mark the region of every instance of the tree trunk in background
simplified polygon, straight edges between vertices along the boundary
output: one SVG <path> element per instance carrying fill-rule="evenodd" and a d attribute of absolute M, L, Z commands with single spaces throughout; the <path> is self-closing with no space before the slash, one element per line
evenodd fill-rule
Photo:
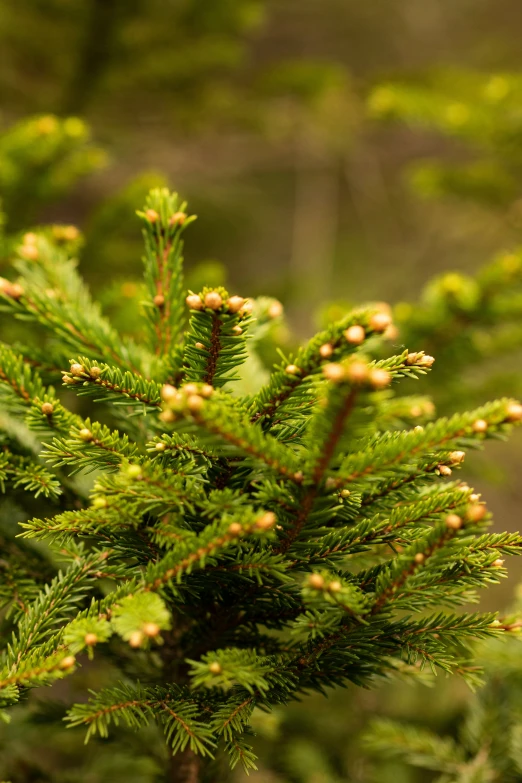
<path fill-rule="evenodd" d="M 166 779 L 166 783 L 200 783 L 200 775 L 201 767 L 199 757 L 187 747 L 183 752 L 179 752 L 170 759 L 169 770 Z"/>
<path fill-rule="evenodd" d="M 116 38 L 125 20 L 139 9 L 138 0 L 91 0 L 83 38 L 80 43 L 77 59 L 70 79 L 67 84 L 60 109 L 62 114 L 82 114 L 84 110 L 109 64 L 116 47 Z"/>
<path fill-rule="evenodd" d="M 338 229 L 339 193 L 339 173 L 337 161 L 325 151 L 317 149 L 317 145 L 311 144 L 305 138 L 299 140 L 296 152 L 295 185 L 295 193 L 290 271 L 292 287 L 296 291 L 299 301 L 305 299 L 310 306 L 307 309 L 307 323 L 296 324 L 298 329 L 307 331 L 310 327 L 310 316 L 319 305 L 325 302 L 332 293 L 333 275 Z"/>

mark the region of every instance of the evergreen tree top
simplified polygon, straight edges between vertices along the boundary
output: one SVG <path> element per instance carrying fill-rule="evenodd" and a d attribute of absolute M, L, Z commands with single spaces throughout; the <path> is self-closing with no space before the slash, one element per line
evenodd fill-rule
<path fill-rule="evenodd" d="M 0 345 L 1 485 L 26 512 L 20 531 L 2 530 L 5 553 L 1 596 L 5 609 L 0 698 L 6 709 L 31 689 L 75 673 L 87 656 L 108 658 L 118 671 L 119 681 L 69 709 L 68 722 L 104 737 L 121 720 L 134 729 L 156 720 L 177 760 L 172 780 L 198 780 L 200 766 L 225 750 L 232 765 L 255 766 L 249 724 L 254 707 L 269 710 L 306 692 L 353 682 L 367 687 L 380 679 L 424 667 L 458 673 L 474 684 L 478 675 L 470 654 L 473 640 L 507 632 L 493 615 L 456 610 L 476 598 L 476 591 L 505 576 L 503 556 L 522 551 L 520 534 L 488 533 L 491 517 L 479 494 L 451 477 L 463 462 L 466 450 L 506 435 L 522 418 L 522 405 L 504 398 L 475 410 L 432 421 L 419 425 L 419 398 L 393 396 L 402 378 L 420 378 L 435 362 L 419 345 L 382 359 L 392 318 L 384 307 L 363 307 L 329 326 L 277 366 L 253 394 L 241 394 L 241 378 L 255 368 L 254 351 L 267 322 L 280 316 L 281 306 L 272 299 L 254 301 L 219 288 L 186 293 L 183 281 L 183 234 L 193 219 L 176 194 L 156 189 L 138 214 L 144 225 L 146 299 L 143 303 L 143 341 L 122 337 L 107 320 L 78 275 L 74 256 L 77 238 L 45 230 L 23 235 L 14 265 L 18 278 L 0 280 L 1 312 L 34 325 L 38 341 L 26 347 Z"/>

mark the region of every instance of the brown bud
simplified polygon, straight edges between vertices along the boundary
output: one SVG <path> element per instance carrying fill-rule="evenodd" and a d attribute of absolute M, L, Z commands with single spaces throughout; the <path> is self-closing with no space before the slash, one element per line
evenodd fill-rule
<path fill-rule="evenodd" d="M 256 520 L 256 527 L 262 530 L 269 530 L 275 525 L 276 521 L 276 517 L 274 513 L 269 511 L 264 513 L 261 517 Z"/>
<path fill-rule="evenodd" d="M 91 378 L 95 379 L 99 378 L 102 372 L 101 368 L 97 366 L 92 366 L 89 370 L 89 374 Z"/>
<path fill-rule="evenodd" d="M 190 382 L 192 383 L 188 383 L 183 387 L 182 391 L 187 395 L 191 395 L 198 394 L 199 392 L 198 386 L 194 383 Z"/>
<path fill-rule="evenodd" d="M 159 219 L 159 215 L 157 211 L 153 209 L 147 209 L 145 212 L 145 216 L 149 222 L 154 223 Z"/>
<path fill-rule="evenodd" d="M 473 432 L 478 433 L 484 433 L 487 431 L 488 427 L 488 422 L 483 419 L 478 419 L 474 422 L 473 423 L 472 428 Z"/>
<path fill-rule="evenodd" d="M 74 375 L 82 375 L 85 371 L 85 370 L 84 366 L 78 363 L 73 363 L 70 368 L 70 372 Z"/>
<path fill-rule="evenodd" d="M 343 380 L 346 376 L 345 369 L 341 364 L 335 363 L 330 363 L 323 366 L 322 371 L 325 378 L 333 382 L 339 382 Z"/>
<path fill-rule="evenodd" d="M 449 454 L 449 460 L 450 460 L 452 464 L 459 464 L 463 462 L 466 456 L 464 451 L 454 451 Z"/>
<path fill-rule="evenodd" d="M 414 365 L 418 363 L 423 355 L 422 352 L 409 352 L 404 362 L 408 365 Z"/>
<path fill-rule="evenodd" d="M 414 557 L 414 559 L 415 563 L 420 564 L 422 564 L 425 560 L 425 555 L 422 553 L 417 553 Z"/>
<path fill-rule="evenodd" d="M 155 450 L 159 452 L 162 452 L 166 450 L 166 444 L 163 442 L 157 442 L 155 445 Z"/>
<path fill-rule="evenodd" d="M 64 670 L 72 668 L 75 664 L 76 663 L 76 659 L 74 656 L 70 655 L 62 659 L 59 665 L 59 668 Z"/>
<path fill-rule="evenodd" d="M 392 323 L 386 329 L 383 334 L 384 338 L 388 340 L 396 340 L 399 336 L 399 330 L 396 325 Z"/>
<path fill-rule="evenodd" d="M 191 413 L 195 413 L 200 412 L 204 404 L 204 401 L 202 397 L 198 395 L 190 395 L 187 400 L 187 407 Z"/>
<path fill-rule="evenodd" d="M 463 524 L 462 518 L 455 514 L 451 513 L 446 516 L 445 520 L 445 524 L 447 528 L 453 530 L 457 530 L 461 528 Z"/>
<path fill-rule="evenodd" d="M 238 324 L 237 324 L 232 327 L 232 332 L 237 335 L 239 335 L 243 333 L 243 331 L 242 327 Z"/>
<path fill-rule="evenodd" d="M 48 416 L 52 415 L 54 411 L 54 407 L 52 403 L 46 402 L 44 403 L 43 403 L 41 407 L 41 411 L 44 415 Z"/>
<path fill-rule="evenodd" d="M 468 507 L 466 513 L 466 517 L 469 521 L 474 522 L 478 522 L 485 518 L 487 514 L 487 509 L 485 505 L 480 503 L 474 503 Z"/>
<path fill-rule="evenodd" d="M 480 494 L 474 493 L 469 496 L 469 498 L 470 502 L 475 503 L 479 501 L 480 499 Z M 469 489 L 469 487 L 466 487 L 466 489 Z"/>
<path fill-rule="evenodd" d="M 504 559 L 500 558 L 499 558 L 494 561 L 493 560 L 492 566 L 496 568 L 501 568 L 505 562 Z"/>
<path fill-rule="evenodd" d="M 169 220 L 169 226 L 181 225 L 180 226 L 184 224 L 187 218 L 186 213 L 179 211 L 171 216 Z"/>
<path fill-rule="evenodd" d="M 299 374 L 300 371 L 298 367 L 294 364 L 290 364 L 286 366 L 285 371 L 288 374 L 295 375 Z"/>
<path fill-rule="evenodd" d="M 19 248 L 19 255 L 28 260 L 37 260 L 39 256 L 39 251 L 36 245 L 31 244 L 29 245 L 24 245 Z"/>
<path fill-rule="evenodd" d="M 353 325 L 344 331 L 344 336 L 346 340 L 350 344 L 355 345 L 359 345 L 365 340 L 366 334 L 364 328 L 360 325 Z"/>
<path fill-rule="evenodd" d="M 314 573 L 309 576 L 308 581 L 309 586 L 315 589 L 323 589 L 325 585 L 325 581 L 322 575 Z"/>
<path fill-rule="evenodd" d="M 86 645 L 89 646 L 93 646 L 97 644 L 98 640 L 98 638 L 96 634 L 90 632 L 85 635 L 84 640 Z"/>
<path fill-rule="evenodd" d="M 29 232 L 23 235 L 23 243 L 26 245 L 35 244 L 37 241 L 37 236 L 35 233 Z"/>
<path fill-rule="evenodd" d="M 8 293 L 14 300 L 19 300 L 24 293 L 23 287 L 18 283 L 12 284 Z"/>
<path fill-rule="evenodd" d="M 234 522 L 229 525 L 228 529 L 228 533 L 231 535 L 235 536 L 239 535 L 242 531 L 242 527 L 240 523 L 236 522 Z"/>
<path fill-rule="evenodd" d="M 165 302 L 165 298 L 163 294 L 158 294 L 153 298 L 153 302 L 156 307 L 160 307 L 164 306 Z"/>
<path fill-rule="evenodd" d="M 210 398 L 214 392 L 214 388 L 212 385 L 208 384 L 203 384 L 200 390 L 200 394 L 205 398 Z"/>
<path fill-rule="evenodd" d="M 62 377 L 63 383 L 64 383 L 68 385 L 73 385 L 77 383 L 76 379 L 68 375 L 63 375 L 63 379 Z"/>
<path fill-rule="evenodd" d="M 267 312 L 269 317 L 273 319 L 280 317 L 283 313 L 283 305 L 278 300 L 274 300 L 270 305 Z"/>
<path fill-rule="evenodd" d="M 129 640 L 129 644 L 132 648 L 136 648 L 140 647 L 144 639 L 144 634 L 140 631 L 135 631 L 130 634 Z"/>
<path fill-rule="evenodd" d="M 231 297 L 227 300 L 227 304 L 229 311 L 233 313 L 237 313 L 243 306 L 245 302 L 244 298 L 236 295 Z"/>
<path fill-rule="evenodd" d="M 199 310 L 203 309 L 203 304 L 199 295 L 195 294 L 189 294 L 185 300 L 186 303 L 189 308 L 195 310 Z"/>
<path fill-rule="evenodd" d="M 211 291 L 205 295 L 204 302 L 205 306 L 213 310 L 217 310 L 222 307 L 223 301 L 221 295 L 216 291 Z"/>
<path fill-rule="evenodd" d="M 363 384 L 369 379 L 369 370 L 368 366 L 365 362 L 358 360 L 354 361 L 350 362 L 346 369 L 346 376 L 349 381 L 354 384 Z"/>
<path fill-rule="evenodd" d="M 301 483 L 303 480 L 304 476 L 303 471 L 297 471 L 294 475 L 293 477 L 294 479 L 297 483 Z"/>
<path fill-rule="evenodd" d="M 328 584 L 328 589 L 329 591 L 334 593 L 339 592 L 342 590 L 342 584 L 339 580 L 334 580 Z"/>
<path fill-rule="evenodd" d="M 200 342 L 196 342 L 194 347 L 200 350 L 205 350 L 205 346 L 204 344 Z"/>
<path fill-rule="evenodd" d="M 61 233 L 64 240 L 69 241 L 74 241 L 78 239 L 80 235 L 80 233 L 77 227 L 73 225 L 69 225 L 67 226 L 63 226 Z"/>
<path fill-rule="evenodd" d="M 330 343 L 326 343 L 322 345 L 321 345 L 319 349 L 319 353 L 322 358 L 328 358 L 332 355 L 333 351 L 333 347 Z"/>
<path fill-rule="evenodd" d="M 378 312 L 370 317 L 369 322 L 369 326 L 373 331 L 381 333 L 385 331 L 392 322 L 392 319 L 390 315 L 384 312 Z"/>
<path fill-rule="evenodd" d="M 208 666 L 209 670 L 211 673 L 216 675 L 221 673 L 222 672 L 222 668 L 221 664 L 217 661 L 213 661 Z"/>
<path fill-rule="evenodd" d="M 244 316 L 249 315 L 252 313 L 253 309 L 253 305 L 251 301 L 247 300 L 246 300 L 243 306 L 240 311 L 240 315 Z"/>
<path fill-rule="evenodd" d="M 522 404 L 518 403 L 509 403 L 507 410 L 507 415 L 506 417 L 508 421 L 513 422 L 522 420 Z"/>
<path fill-rule="evenodd" d="M 175 419 L 175 415 L 173 411 L 169 409 L 165 409 L 159 416 L 159 418 L 162 422 L 167 423 L 172 423 Z"/>
<path fill-rule="evenodd" d="M 391 374 L 387 370 L 377 368 L 370 371 L 370 382 L 373 388 L 377 389 L 381 389 L 385 388 L 391 384 L 392 378 Z"/>
<path fill-rule="evenodd" d="M 442 476 L 448 476 L 452 475 L 452 471 L 450 467 L 445 465 L 441 464 L 437 466 L 437 469 Z"/>
<path fill-rule="evenodd" d="M 79 435 L 81 439 L 87 442 L 92 441 L 93 437 L 93 435 L 90 429 L 86 428 L 82 428 L 79 432 Z"/>
<path fill-rule="evenodd" d="M 153 622 L 145 622 L 142 627 L 143 632 L 147 637 L 151 638 L 157 636 L 160 632 L 160 628 L 158 624 Z"/>
<path fill-rule="evenodd" d="M 161 397 L 164 401 L 168 402 L 173 400 L 177 398 L 178 394 L 177 389 L 173 385 L 169 384 L 163 384 L 161 391 Z"/>
<path fill-rule="evenodd" d="M 423 355 L 417 363 L 419 365 L 425 367 L 432 367 L 435 361 L 435 357 L 428 355 Z"/>

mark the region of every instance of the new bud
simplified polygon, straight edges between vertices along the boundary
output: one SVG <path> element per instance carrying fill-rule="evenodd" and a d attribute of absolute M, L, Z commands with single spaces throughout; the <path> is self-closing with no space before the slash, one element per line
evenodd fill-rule
<path fill-rule="evenodd" d="M 518 421 L 522 421 L 522 404 L 518 403 L 509 403 L 507 410 L 507 415 L 506 417 L 508 421 L 513 422 Z"/>
<path fill-rule="evenodd" d="M 185 301 L 188 307 L 193 310 L 199 310 L 203 309 L 203 304 L 199 295 L 195 294 L 190 294 L 186 297 Z"/>
<path fill-rule="evenodd" d="M 92 633 L 87 633 L 84 638 L 84 641 L 87 646 L 93 646 L 97 644 L 98 640 L 98 638 L 96 634 Z"/>
<path fill-rule="evenodd" d="M 392 318 L 389 314 L 382 312 L 378 312 L 371 316 L 369 320 L 369 325 L 372 330 L 376 332 L 381 333 L 385 331 L 389 327 L 392 322 Z"/>
<path fill-rule="evenodd" d="M 474 522 L 478 522 L 485 518 L 487 514 L 487 507 L 483 504 L 478 503 L 474 503 L 469 506 L 466 512 L 466 517 L 469 521 Z"/>
<path fill-rule="evenodd" d="M 314 573 L 309 576 L 308 581 L 308 585 L 314 589 L 323 589 L 325 586 L 325 581 L 322 575 Z"/>
<path fill-rule="evenodd" d="M 461 528 L 463 524 L 462 518 L 457 515 L 452 513 L 446 516 L 445 520 L 445 524 L 447 528 L 453 530 L 457 530 Z"/>
<path fill-rule="evenodd" d="M 147 637 L 152 638 L 157 636 L 160 632 L 160 628 L 158 624 L 153 622 L 146 622 L 142 627 L 143 632 Z"/>
<path fill-rule="evenodd" d="M 283 306 L 280 301 L 275 300 L 269 307 L 267 312 L 269 317 L 272 319 L 275 319 L 279 317 L 283 314 Z"/>
<path fill-rule="evenodd" d="M 360 325 L 353 325 L 344 331 L 344 337 L 348 343 L 354 345 L 359 345 L 364 341 L 366 336 L 364 328 Z"/>
<path fill-rule="evenodd" d="M 186 222 L 187 216 L 185 212 L 178 211 L 171 216 L 169 220 L 169 226 L 182 225 Z"/>
<path fill-rule="evenodd" d="M 54 408 L 52 404 L 48 402 L 44 402 L 41 407 L 41 411 L 44 415 L 49 416 L 53 414 L 54 410 Z"/>
<path fill-rule="evenodd" d="M 370 383 L 374 389 L 381 389 L 385 388 L 391 384 L 392 378 L 391 374 L 386 370 L 377 368 L 370 371 Z"/>
<path fill-rule="evenodd" d="M 449 459 L 452 464 L 459 464 L 463 462 L 465 458 L 465 452 L 463 451 L 454 451 L 449 454 Z"/>
<path fill-rule="evenodd" d="M 345 368 L 341 364 L 335 363 L 330 363 L 323 366 L 322 370 L 323 374 L 327 380 L 334 382 L 338 382 L 342 381 L 345 377 Z"/>
<path fill-rule="evenodd" d="M 237 313 L 243 306 L 245 302 L 244 298 L 236 295 L 231 297 L 227 300 L 227 304 L 229 311 L 233 313 Z"/>
<path fill-rule="evenodd" d="M 322 345 L 321 345 L 319 349 L 319 353 L 322 358 L 328 358 L 332 355 L 333 351 L 333 347 L 330 343 L 326 343 Z"/>
<path fill-rule="evenodd" d="M 221 307 L 223 303 L 223 299 L 219 293 L 215 291 L 211 291 L 205 295 L 204 302 L 206 307 L 213 310 L 217 310 Z"/>
<path fill-rule="evenodd" d="M 274 526 L 276 521 L 276 515 L 272 512 L 267 512 L 257 519 L 256 523 L 256 527 L 262 530 L 270 530 Z"/>

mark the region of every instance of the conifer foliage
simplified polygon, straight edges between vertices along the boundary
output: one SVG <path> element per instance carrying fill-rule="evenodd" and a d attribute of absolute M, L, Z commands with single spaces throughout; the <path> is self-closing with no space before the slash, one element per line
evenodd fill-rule
<path fill-rule="evenodd" d="M 257 334 L 282 308 L 272 299 L 253 301 L 220 288 L 187 293 L 183 281 L 183 236 L 192 219 L 175 193 L 152 191 L 142 212 L 146 290 L 142 343 L 121 336 L 108 322 L 79 277 L 70 247 L 45 230 L 23 236 L 14 265 L 19 278 L 0 281 L 2 313 L 36 325 L 37 344 L 13 348 L 0 344 L 1 443 L 0 476 L 1 488 L 29 510 L 16 538 L 3 531 L 1 596 L 5 645 L 0 676 L 0 697 L 4 710 L 24 699 L 29 689 L 72 675 L 92 658 L 108 656 L 121 678 L 70 708 L 66 721 L 104 738 L 120 722 L 137 729 L 154 721 L 163 731 L 173 756 L 168 781 L 200 781 L 216 756 L 228 755 L 231 765 L 256 768 L 249 724 L 253 709 L 269 710 L 306 692 L 354 682 L 366 687 L 383 678 L 428 667 L 477 680 L 470 643 L 507 631 L 491 614 L 455 611 L 505 574 L 503 556 L 522 551 L 522 535 L 487 532 L 491 517 L 480 497 L 454 477 L 468 450 L 491 438 L 504 437 L 522 417 L 522 405 L 506 398 L 472 411 L 418 425 L 419 397 L 393 397 L 402 378 L 416 378 L 428 372 L 435 361 L 419 347 L 380 359 L 391 318 L 383 308 L 363 307 L 330 326 L 274 368 L 267 382 L 247 397 L 236 392 Z"/>

